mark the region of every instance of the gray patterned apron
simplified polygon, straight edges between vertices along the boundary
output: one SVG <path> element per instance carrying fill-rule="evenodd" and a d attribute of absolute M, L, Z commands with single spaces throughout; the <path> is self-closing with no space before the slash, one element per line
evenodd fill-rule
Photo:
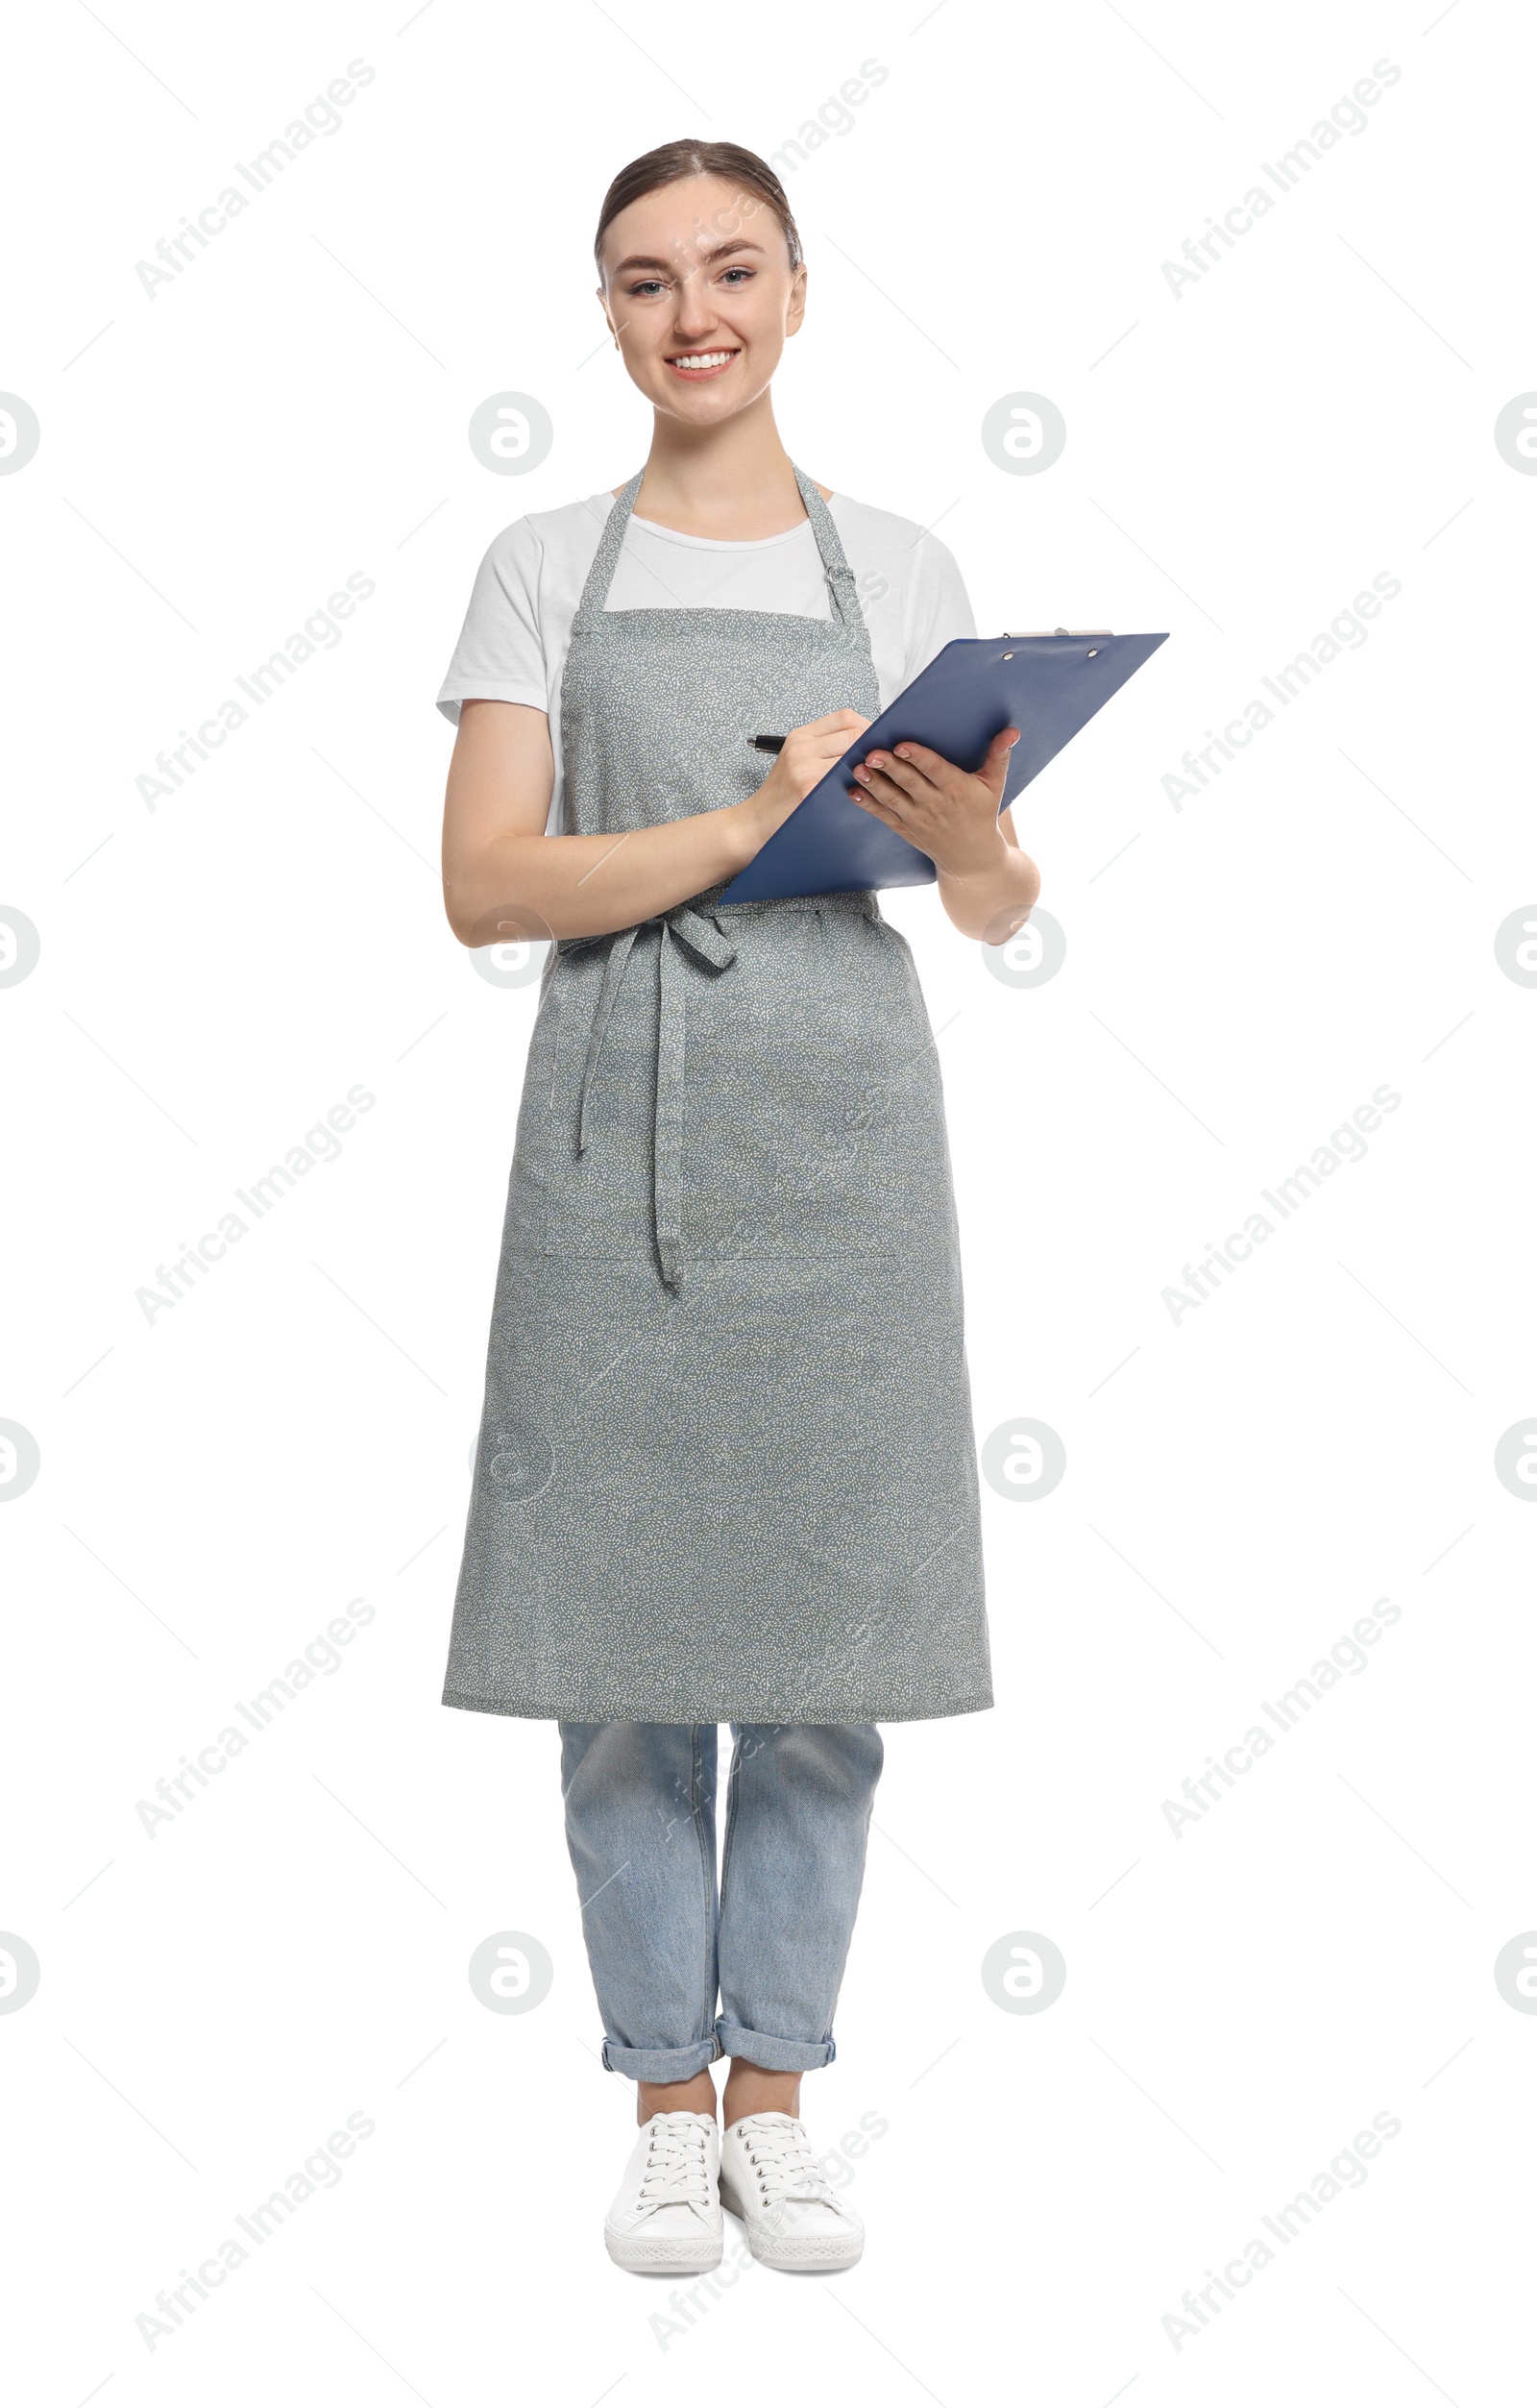
<path fill-rule="evenodd" d="M 476 1472 L 454 1611 L 444 1703 L 470 1709 L 574 1721 L 874 1722 L 961 1714 L 991 1705 L 960 1265 L 939 1066 L 911 951 L 869 892 L 716 908 L 721 884 L 633 927 L 550 946 L 526 1063 L 495 1295 Z M 620 834 L 747 799 L 769 766 L 746 740 L 848 707 L 873 719 L 880 704 L 869 641 L 838 532 L 815 484 L 795 469 L 830 589 L 830 619 L 729 608 L 603 608 L 641 474 L 613 504 L 574 617 L 561 692 L 567 828 Z"/>

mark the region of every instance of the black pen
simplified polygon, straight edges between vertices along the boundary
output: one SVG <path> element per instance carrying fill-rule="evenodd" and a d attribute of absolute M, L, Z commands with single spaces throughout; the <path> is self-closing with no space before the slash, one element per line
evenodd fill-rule
<path fill-rule="evenodd" d="M 760 734 L 749 737 L 748 743 L 763 751 L 776 754 L 781 750 L 786 740 L 783 736 L 768 734 Z"/>

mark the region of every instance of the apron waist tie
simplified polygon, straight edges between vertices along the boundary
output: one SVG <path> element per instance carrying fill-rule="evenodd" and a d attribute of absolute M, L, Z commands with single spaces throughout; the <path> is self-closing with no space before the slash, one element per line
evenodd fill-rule
<path fill-rule="evenodd" d="M 576 1150 L 580 1155 L 587 1145 L 589 1105 L 595 1078 L 621 985 L 636 938 L 643 927 L 658 926 L 658 1032 L 653 1116 L 653 1230 L 660 1271 L 667 1288 L 676 1290 L 681 1278 L 681 1177 L 685 1091 L 685 956 L 700 970 L 719 974 L 736 960 L 736 949 L 716 922 L 687 902 L 666 913 L 613 933 L 558 940 L 557 949 L 563 953 L 602 943 L 609 946 L 588 1044 L 579 1095 Z"/>

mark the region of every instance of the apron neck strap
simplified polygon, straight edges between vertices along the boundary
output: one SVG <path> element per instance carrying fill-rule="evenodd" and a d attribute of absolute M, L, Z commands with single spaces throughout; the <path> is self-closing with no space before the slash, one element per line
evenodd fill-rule
<path fill-rule="evenodd" d="M 813 480 L 793 462 L 793 468 L 816 538 L 829 590 L 833 619 L 846 636 L 856 639 L 865 638 L 866 630 L 853 577 L 832 514 Z"/>
<path fill-rule="evenodd" d="M 589 629 L 603 614 L 607 594 L 618 561 L 625 528 L 644 476 L 644 467 L 633 475 L 614 501 L 604 520 L 598 543 L 573 620 L 573 628 Z"/>

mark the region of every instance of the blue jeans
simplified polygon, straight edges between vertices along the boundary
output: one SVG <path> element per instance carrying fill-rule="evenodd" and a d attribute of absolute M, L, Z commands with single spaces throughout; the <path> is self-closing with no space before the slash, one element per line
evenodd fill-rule
<path fill-rule="evenodd" d="M 653 2084 L 684 2081 L 721 2055 L 740 2056 L 769 2071 L 799 2072 L 823 2066 L 836 2054 L 830 2028 L 861 1891 L 872 1801 L 885 1752 L 874 1725 L 734 1725 L 720 1887 L 716 1874 L 717 1727 L 713 1724 L 560 1723 L 567 1838 L 581 1898 L 585 1939 L 604 2031 L 603 2064 Z"/>

